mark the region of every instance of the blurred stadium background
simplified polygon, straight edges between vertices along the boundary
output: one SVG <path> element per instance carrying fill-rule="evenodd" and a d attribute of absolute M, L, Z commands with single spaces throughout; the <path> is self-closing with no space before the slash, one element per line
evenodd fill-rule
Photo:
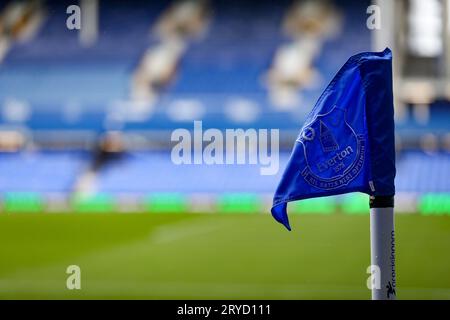
<path fill-rule="evenodd" d="M 370 298 L 370 291 L 365 287 L 366 269 L 369 264 L 368 196 L 356 194 L 296 202 L 291 208 L 295 233 L 287 233 L 268 216 L 273 194 L 303 120 L 338 69 L 353 53 L 391 48 L 394 54 L 397 160 L 396 197 L 398 241 L 398 285 L 400 298 L 450 298 L 450 19 L 450 0 L 345 1 L 145 1 L 93 0 L 1 1 L 0 13 L 0 297 L 41 298 Z M 280 128 L 280 174 L 262 177 L 256 165 L 207 166 L 203 165 L 177 166 L 170 161 L 171 133 L 175 128 L 193 129 L 193 120 L 203 120 L 203 128 Z M 65 266 L 79 263 L 85 276 L 83 290 L 76 292 L 65 289 Z M 71 30 L 66 24 L 75 11 L 67 10 L 72 4 L 81 6 L 81 30 Z M 367 20 L 373 13 L 371 3 L 381 9 L 381 29 L 369 30 Z"/>

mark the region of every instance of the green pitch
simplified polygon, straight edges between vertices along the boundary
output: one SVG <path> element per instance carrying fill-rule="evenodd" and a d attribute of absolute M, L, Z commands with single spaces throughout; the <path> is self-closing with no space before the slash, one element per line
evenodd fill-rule
<path fill-rule="evenodd" d="M 160 299 L 169 298 L 192 299 L 201 298 L 266 299 L 370 299 L 370 292 L 366 287 L 366 269 L 370 263 L 368 215 L 346 215 L 337 213 L 328 215 L 293 215 L 291 219 L 294 232 L 287 232 L 268 215 L 248 214 L 48 214 L 4 214 L 0 215 L 0 298 L 46 299 L 51 298 L 73 299 L 114 298 Z M 450 299 L 450 216 L 397 215 L 396 219 L 397 247 L 398 295 L 400 299 Z M 81 290 L 67 290 L 66 285 L 66 267 L 77 264 L 81 269 Z"/>

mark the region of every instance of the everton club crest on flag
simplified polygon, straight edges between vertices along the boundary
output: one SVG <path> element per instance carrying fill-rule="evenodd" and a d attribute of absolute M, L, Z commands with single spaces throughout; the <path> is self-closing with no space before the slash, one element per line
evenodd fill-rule
<path fill-rule="evenodd" d="M 297 138 L 289 161 L 275 194 L 272 210 L 273 217 L 290 230 L 287 214 L 287 202 L 309 198 L 334 195 L 352 192 L 361 192 L 376 196 L 393 196 L 395 192 L 394 182 L 395 170 L 394 119 L 392 84 L 392 52 L 386 48 L 383 52 L 375 53 L 371 52 L 361 53 L 351 57 L 339 71 L 323 93 L 307 118 Z"/>

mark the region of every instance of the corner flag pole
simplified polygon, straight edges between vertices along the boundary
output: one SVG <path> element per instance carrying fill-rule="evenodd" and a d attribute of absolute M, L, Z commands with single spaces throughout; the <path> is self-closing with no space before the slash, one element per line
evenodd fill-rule
<path fill-rule="evenodd" d="M 395 243 L 394 220 L 394 196 L 370 196 L 370 227 L 371 249 L 371 258 L 372 272 L 372 276 L 375 280 L 372 284 L 372 300 L 396 300 L 396 287 L 395 258 Z"/>

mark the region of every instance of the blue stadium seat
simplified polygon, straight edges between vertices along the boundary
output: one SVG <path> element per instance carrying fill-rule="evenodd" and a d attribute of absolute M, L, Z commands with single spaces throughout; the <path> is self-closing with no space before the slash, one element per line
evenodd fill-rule
<path fill-rule="evenodd" d="M 102 129 L 105 115 L 112 102 L 128 98 L 131 74 L 143 51 L 156 40 L 151 36 L 150 27 L 161 12 L 166 3 L 159 1 L 135 1 L 132 6 L 117 0 L 105 2 L 100 0 L 100 32 L 98 42 L 91 47 L 85 48 L 78 42 L 78 31 L 66 29 L 66 9 L 73 1 L 53 1 L 46 1 L 48 16 L 35 38 L 23 43 L 16 43 L 0 65 L 0 105 L 10 98 L 28 103 L 34 113 L 27 125 L 34 129 L 47 126 L 50 128 L 55 126 L 52 122 L 60 122 L 62 110 L 69 104 L 76 104 L 82 112 L 96 109 L 103 112 L 103 119 L 96 122 L 96 129 Z M 82 122 L 78 122 L 80 129 L 85 129 Z"/>
<path fill-rule="evenodd" d="M 398 192 L 415 192 L 420 193 L 437 192 L 450 192 L 450 153 L 427 153 L 419 151 L 407 151 L 400 154 L 397 158 L 397 167 L 396 188 Z"/>
<path fill-rule="evenodd" d="M 45 152 L 42 151 L 38 152 L 0 153 L 0 192 L 23 192 L 52 193 L 70 193 L 77 177 L 87 166 L 89 157 L 88 153 L 75 151 L 67 152 Z"/>
<path fill-rule="evenodd" d="M 191 121 L 181 122 L 171 118 L 168 111 L 175 102 L 186 99 L 196 100 L 205 108 L 198 120 L 203 120 L 206 126 L 220 128 L 244 127 L 298 130 L 308 112 L 313 106 L 325 86 L 348 57 L 357 52 L 370 50 L 370 32 L 365 26 L 368 1 L 345 0 L 335 2 L 343 17 L 342 31 L 336 38 L 326 40 L 320 53 L 314 60 L 314 67 L 321 73 L 322 83 L 316 88 L 304 89 L 301 103 L 293 112 L 279 111 L 271 105 L 263 80 L 278 46 L 289 41 L 283 34 L 281 25 L 282 19 L 291 1 L 287 0 L 275 2 L 267 0 L 259 1 L 256 7 L 253 1 L 235 1 L 215 0 L 210 2 L 213 12 L 210 25 L 204 37 L 190 42 L 180 64 L 176 79 L 164 92 L 153 113 L 141 122 L 127 122 L 123 125 L 122 130 L 164 130 L 193 125 Z M 0 67 L 0 107 L 9 99 L 16 99 L 29 105 L 32 111 L 31 116 L 22 123 L 31 129 L 88 130 L 100 132 L 105 130 L 105 119 L 114 101 L 126 99 L 129 93 L 130 75 L 139 58 L 147 47 L 157 42 L 150 32 L 150 27 L 169 3 L 165 1 L 133 1 L 133 5 L 121 0 L 100 1 L 100 35 L 97 43 L 88 49 L 79 45 L 77 32 L 66 28 L 66 8 L 74 2 L 67 0 L 46 0 L 48 16 L 42 28 L 35 38 L 28 42 L 15 44 Z M 437 102 L 431 106 L 431 116 L 428 125 L 419 124 L 411 117 L 396 125 L 399 135 L 418 136 L 428 132 L 447 133 L 450 109 L 447 102 Z M 257 116 L 249 122 L 240 122 L 229 117 L 226 111 L 227 104 L 233 98 L 244 99 L 256 105 L 259 111 Z M 77 117 L 66 116 L 74 106 L 79 109 Z M 0 113 L 0 124 L 9 124 L 9 120 Z"/>
<path fill-rule="evenodd" d="M 112 162 L 100 171 L 98 177 L 98 191 L 106 193 L 129 193 L 144 194 L 150 192 L 171 192 L 175 191 L 186 193 L 220 193 L 224 191 L 231 192 L 250 192 L 272 194 L 276 187 L 289 157 L 289 153 L 280 153 L 280 170 L 276 176 L 260 176 L 259 165 L 227 165 L 219 166 L 197 165 L 184 165 L 180 166 L 174 165 L 171 161 L 169 153 L 136 152 L 129 154 L 117 162 Z M 434 192 L 450 192 L 450 153 L 439 153 L 429 154 L 418 151 L 407 151 L 399 155 L 397 161 L 397 169 L 396 186 L 397 192 L 429 193 Z"/>
<path fill-rule="evenodd" d="M 104 167 L 99 173 L 97 183 L 98 191 L 102 193 L 127 193 L 144 194 L 154 192 L 171 192 L 175 191 L 185 193 L 210 193 L 233 192 L 243 192 L 272 193 L 281 177 L 282 171 L 288 159 L 289 154 L 282 154 L 280 158 L 280 170 L 276 176 L 260 176 L 259 165 L 225 165 L 219 166 L 197 165 L 176 165 L 171 162 L 170 153 L 164 152 L 159 153 L 143 152 L 136 152 L 129 154 L 125 157 Z"/>

